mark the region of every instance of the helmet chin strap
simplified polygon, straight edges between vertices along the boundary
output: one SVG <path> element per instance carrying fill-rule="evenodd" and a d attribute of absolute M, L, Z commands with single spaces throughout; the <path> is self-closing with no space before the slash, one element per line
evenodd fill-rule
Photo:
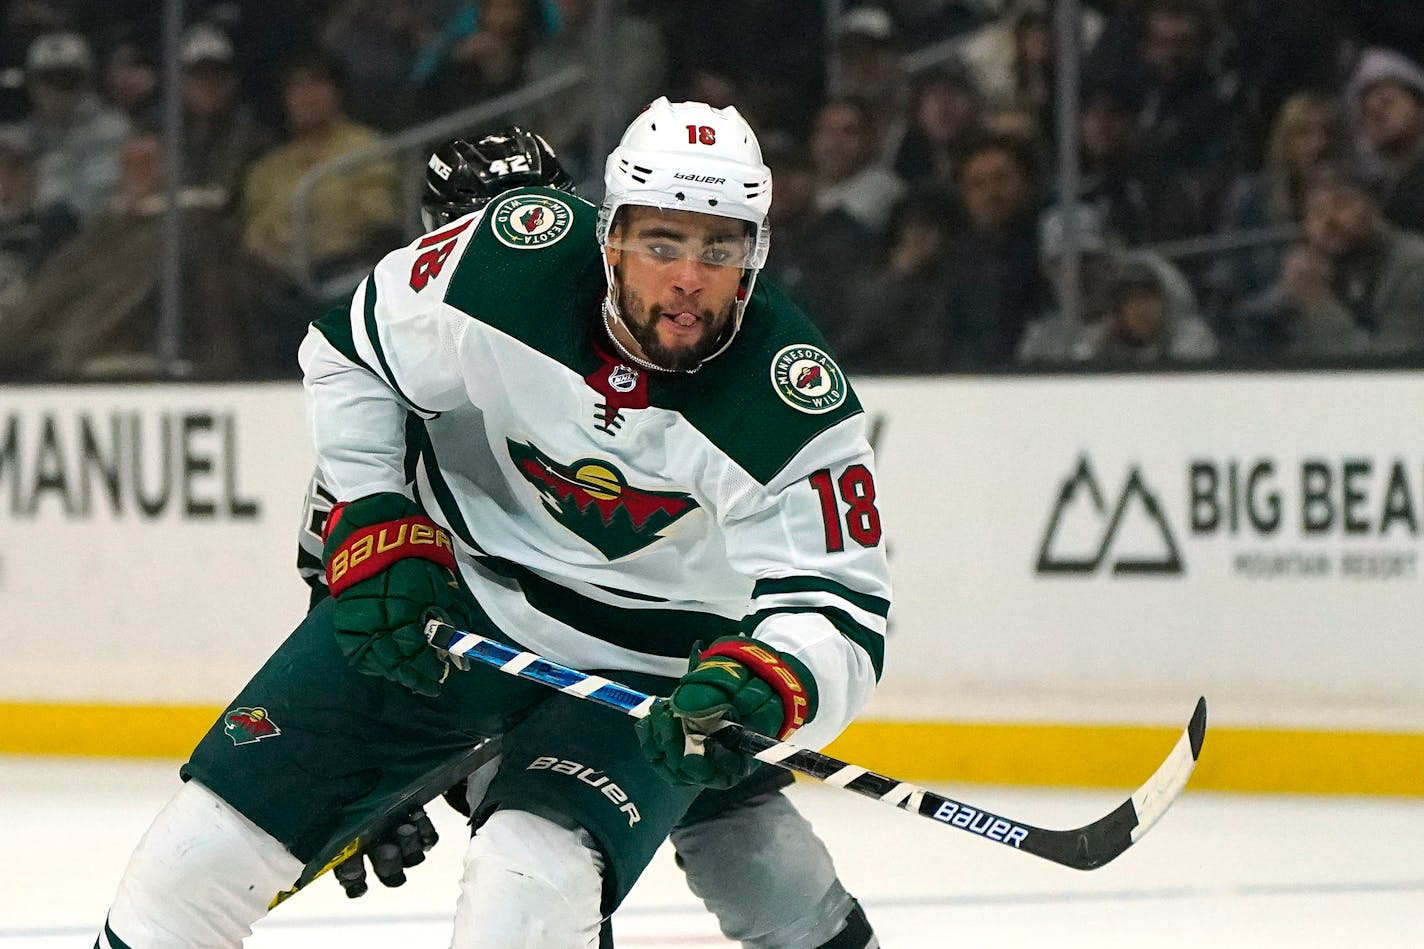
<path fill-rule="evenodd" d="M 691 369 L 675 370 L 660 366 L 643 357 L 633 354 L 619 339 L 614 330 L 614 324 L 621 325 L 631 338 L 637 340 L 619 311 L 617 303 L 617 279 L 613 265 L 605 257 L 603 263 L 608 289 L 603 302 L 603 320 L 606 332 L 619 354 L 644 369 L 662 372 L 679 372 L 690 374 L 697 372 L 709 361 L 722 353 L 730 346 L 742 323 L 744 312 L 757 276 L 757 270 L 743 271 L 743 282 L 738 289 L 730 326 L 725 332 L 725 338 L 720 346 Z"/>

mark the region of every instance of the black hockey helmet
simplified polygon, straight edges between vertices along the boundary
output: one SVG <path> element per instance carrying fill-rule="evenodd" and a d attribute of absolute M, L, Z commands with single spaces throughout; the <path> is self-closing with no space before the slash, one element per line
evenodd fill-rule
<path fill-rule="evenodd" d="M 453 139 L 437 147 L 426 165 L 426 188 L 422 197 L 422 219 L 427 230 L 432 230 L 456 218 L 475 211 L 499 194 L 514 188 L 540 186 L 573 192 L 573 180 L 560 164 L 552 148 L 540 135 L 517 126 L 511 126 L 475 140 Z"/>

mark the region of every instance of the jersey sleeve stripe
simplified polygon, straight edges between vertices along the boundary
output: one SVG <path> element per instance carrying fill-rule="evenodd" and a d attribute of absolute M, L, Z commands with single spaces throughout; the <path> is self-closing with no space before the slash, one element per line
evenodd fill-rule
<path fill-rule="evenodd" d="M 299 547 L 296 564 L 299 574 L 309 582 L 319 576 L 324 585 L 324 576 L 321 558 Z"/>
<path fill-rule="evenodd" d="M 847 613 L 857 624 L 882 635 L 886 632 L 888 625 L 886 618 L 874 613 L 868 612 L 832 593 L 813 591 L 790 594 L 776 594 L 757 597 L 753 604 L 756 609 L 772 609 L 782 607 L 794 607 L 816 609 L 826 607 L 839 609 Z"/>
<path fill-rule="evenodd" d="M 111 927 L 107 918 L 106 918 L 101 935 L 101 941 L 96 941 L 96 946 L 99 949 L 131 949 L 131 947 L 116 935 Z"/>
<path fill-rule="evenodd" d="M 858 592 L 833 580 L 824 577 L 803 575 L 761 579 L 756 582 L 752 593 L 753 599 L 772 595 L 805 592 L 824 592 L 833 594 L 867 612 L 873 613 L 883 618 L 888 617 L 890 600 Z"/>
<path fill-rule="evenodd" d="M 427 417 L 435 417 L 438 413 L 425 409 L 409 398 L 399 385 L 387 359 L 380 337 L 378 320 L 376 314 L 377 291 L 375 274 L 371 273 L 365 280 L 366 287 L 364 301 L 364 319 L 366 335 L 380 365 L 382 378 L 403 401 L 416 411 Z"/>
<path fill-rule="evenodd" d="M 314 327 L 338 353 L 354 364 L 376 375 L 357 350 L 353 336 L 350 309 L 345 305 L 334 308 L 314 322 Z"/>
<path fill-rule="evenodd" d="M 816 613 L 823 616 L 836 627 L 838 631 L 867 654 L 871 662 L 877 682 L 882 674 L 884 653 L 884 635 L 862 626 L 844 611 L 833 607 L 774 607 L 757 611 L 744 621 L 743 628 L 748 635 L 755 635 L 756 628 L 772 615 L 786 613 Z"/>
<path fill-rule="evenodd" d="M 471 549 L 482 553 L 482 549 L 476 542 L 451 489 L 444 479 L 430 439 L 427 435 L 422 440 L 418 448 L 420 461 L 416 482 L 418 492 L 420 480 L 418 475 L 423 473 L 437 511 L 446 527 Z"/>

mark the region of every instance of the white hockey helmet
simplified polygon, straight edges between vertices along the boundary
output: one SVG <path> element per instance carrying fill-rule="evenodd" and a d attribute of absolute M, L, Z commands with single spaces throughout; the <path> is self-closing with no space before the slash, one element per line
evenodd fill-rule
<path fill-rule="evenodd" d="M 744 265 L 743 293 L 739 296 L 730 333 L 713 356 L 724 350 L 740 325 L 746 303 L 769 251 L 770 233 L 767 216 L 772 196 L 771 174 L 763 159 L 755 132 L 733 107 L 718 109 L 701 102 L 671 103 L 664 95 L 651 103 L 630 125 L 608 158 L 605 171 L 605 193 L 597 223 L 597 239 L 606 248 L 618 210 L 627 204 L 696 212 L 745 221 L 753 225 L 751 252 Z M 617 317 L 613 268 L 604 261 L 610 292 L 607 302 Z"/>

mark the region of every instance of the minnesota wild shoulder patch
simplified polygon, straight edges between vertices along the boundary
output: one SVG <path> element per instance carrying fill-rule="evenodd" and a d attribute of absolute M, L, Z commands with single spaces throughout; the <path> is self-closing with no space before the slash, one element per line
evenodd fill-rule
<path fill-rule="evenodd" d="M 564 237 L 571 229 L 573 218 L 572 208 L 560 199 L 542 194 L 516 193 L 496 203 L 490 212 L 491 226 L 495 237 L 506 246 L 517 249 L 536 249 L 552 245 Z"/>
<path fill-rule="evenodd" d="M 807 344 L 798 344 L 785 347 L 774 356 L 771 365 L 771 381 L 779 397 L 789 405 L 799 411 L 811 414 L 827 413 L 841 406 L 847 397 L 848 389 L 844 374 L 832 358 L 818 347 Z"/>

